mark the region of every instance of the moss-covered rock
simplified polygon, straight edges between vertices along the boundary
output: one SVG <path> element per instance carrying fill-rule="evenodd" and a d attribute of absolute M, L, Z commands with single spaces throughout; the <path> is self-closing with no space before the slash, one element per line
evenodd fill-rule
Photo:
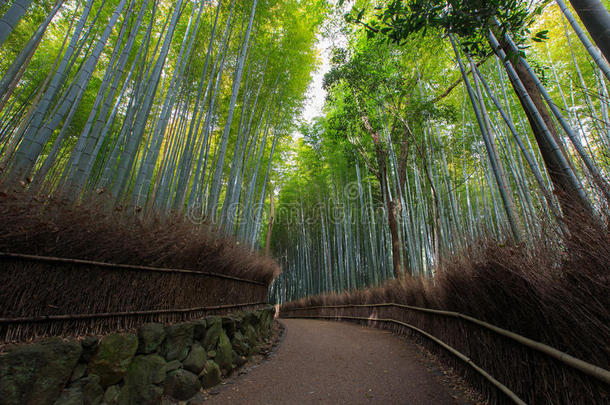
<path fill-rule="evenodd" d="M 91 359 L 97 350 L 99 342 L 99 336 L 87 336 L 81 340 L 81 345 L 83 349 L 81 359 L 82 357 L 82 361 L 87 362 Z"/>
<path fill-rule="evenodd" d="M 110 334 L 102 338 L 96 353 L 89 362 L 89 372 L 100 376 L 102 386 L 105 387 L 115 384 L 121 380 L 126 373 L 132 359 L 136 352 L 138 345 L 138 339 L 136 335 L 132 334 Z"/>
<path fill-rule="evenodd" d="M 243 323 L 242 329 L 243 329 L 248 325 L 254 325 L 256 324 L 258 320 L 254 314 L 254 312 L 246 312 L 242 317 L 242 325 Z"/>
<path fill-rule="evenodd" d="M 236 366 L 234 367 L 239 367 L 245 364 L 247 361 L 246 357 L 237 353 L 234 349 L 232 358 L 233 360 L 233 364 Z"/>
<path fill-rule="evenodd" d="M 259 336 L 253 325 L 249 324 L 245 326 L 245 332 L 244 334 L 250 347 L 253 349 L 259 344 Z"/>
<path fill-rule="evenodd" d="M 267 338 L 271 335 L 272 327 L 273 322 L 275 313 L 275 307 L 270 306 L 261 311 L 261 333 L 263 337 Z"/>
<path fill-rule="evenodd" d="M 181 362 L 177 360 L 173 360 L 169 362 L 167 362 L 166 367 L 166 372 L 168 372 L 181 368 L 183 368 L 182 362 Z"/>
<path fill-rule="evenodd" d="M 214 349 L 218 343 L 222 329 L 222 319 L 217 316 L 206 317 L 207 329 L 206 334 L 203 340 L 202 344 L 205 349 L 209 351 Z"/>
<path fill-rule="evenodd" d="M 76 381 L 77 380 L 85 376 L 87 372 L 87 364 L 85 363 L 78 363 L 74 370 L 73 370 L 72 374 L 70 378 L 70 382 Z"/>
<path fill-rule="evenodd" d="M 243 311 L 241 311 L 234 313 L 233 316 L 236 319 L 237 325 L 238 330 L 241 330 L 247 321 L 247 313 Z"/>
<path fill-rule="evenodd" d="M 117 405 L 121 389 L 119 385 L 112 385 L 107 388 L 104 394 L 103 400 L 103 404 L 106 405 Z"/>
<path fill-rule="evenodd" d="M 159 323 L 148 323 L 141 326 L 138 331 L 138 336 L 139 340 L 138 351 L 140 353 L 147 354 L 155 352 L 159 347 L 163 341 L 165 337 L 165 329 L 163 325 Z"/>
<path fill-rule="evenodd" d="M 254 313 L 257 319 L 257 323 L 256 327 L 258 334 L 259 338 L 266 338 L 270 335 L 272 322 L 273 322 L 274 311 L 274 307 L 268 307 L 260 311 Z"/>
<path fill-rule="evenodd" d="M 238 354 L 243 355 L 247 355 L 251 352 L 251 348 L 249 344 L 248 343 L 247 338 L 239 331 L 237 331 L 234 335 L 232 340 L 232 344 L 233 348 Z"/>
<path fill-rule="evenodd" d="M 190 322 L 193 324 L 194 331 L 193 332 L 194 340 L 200 343 L 202 342 L 205 337 L 207 330 L 207 323 L 205 319 L 201 320 L 198 320 Z"/>
<path fill-rule="evenodd" d="M 193 342 L 194 325 L 191 323 L 182 323 L 165 327 L 166 337 L 164 343 L 163 341 L 162 350 L 163 355 L 167 361 L 177 360 L 182 361 L 185 359 Z"/>
<path fill-rule="evenodd" d="M 83 394 L 83 401 L 84 405 L 96 405 L 100 404 L 103 398 L 104 393 L 104 389 L 101 385 L 99 376 L 91 374 L 79 381 Z"/>
<path fill-rule="evenodd" d="M 70 386 L 63 390 L 59 398 L 54 403 L 54 405 L 99 405 L 103 399 L 104 391 L 100 384 L 100 378 L 96 375 L 90 375 L 74 382 Z"/>
<path fill-rule="evenodd" d="M 231 338 L 232 338 L 235 333 L 237 329 L 237 324 L 236 319 L 232 316 L 225 316 L 223 317 L 222 318 L 222 327 L 227 335 Z"/>
<path fill-rule="evenodd" d="M 83 395 L 80 387 L 71 387 L 73 388 L 64 389 L 61 393 L 59 397 L 52 405 L 83 405 Z"/>
<path fill-rule="evenodd" d="M 186 400 L 194 396 L 200 389 L 201 385 L 197 375 L 183 369 L 178 369 L 167 374 L 164 386 L 164 393 L 178 400 Z"/>
<path fill-rule="evenodd" d="M 195 374 L 199 374 L 203 368 L 204 364 L 207 359 L 207 353 L 203 347 L 198 343 L 194 343 L 188 355 L 183 363 L 183 368 Z"/>
<path fill-rule="evenodd" d="M 64 340 L 57 338 L 51 338 L 39 343 L 18 347 L 7 353 L 0 356 L 0 400 L 3 405 L 37 405 L 52 404 L 58 397 L 69 380 L 82 352 L 81 344 L 73 340 Z"/>
<path fill-rule="evenodd" d="M 215 359 L 216 362 L 220 367 L 223 371 L 228 372 L 232 370 L 232 348 L 230 340 L 224 330 L 221 333 L 219 341 L 216 350 L 217 353 Z"/>
<path fill-rule="evenodd" d="M 205 389 L 209 388 L 217 384 L 221 381 L 222 374 L 219 366 L 215 362 L 211 360 L 207 360 L 202 371 L 199 376 L 201 386 Z"/>
<path fill-rule="evenodd" d="M 136 356 L 130 365 L 124 380 L 124 385 L 121 390 L 118 399 L 118 404 L 123 405 L 154 405 L 159 404 L 163 389 L 161 386 L 164 382 L 166 375 L 166 362 L 161 356 L 154 354 L 149 355 Z"/>

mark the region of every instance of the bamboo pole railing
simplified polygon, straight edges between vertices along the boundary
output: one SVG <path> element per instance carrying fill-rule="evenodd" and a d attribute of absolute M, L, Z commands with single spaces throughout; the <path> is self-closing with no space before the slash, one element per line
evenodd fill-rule
<path fill-rule="evenodd" d="M 54 321 L 75 320 L 92 319 L 118 317 L 138 316 L 145 315 L 176 314 L 204 311 L 209 311 L 259 306 L 268 304 L 264 302 L 246 303 L 199 307 L 179 309 L 145 310 L 135 311 L 100 313 L 80 314 L 46 315 L 31 317 L 0 318 L 0 324 L 26 323 Z"/>
<path fill-rule="evenodd" d="M 262 282 L 214 272 L 183 269 L 156 267 L 102 262 L 78 259 L 42 256 L 4 252 L 0 252 L 0 259 L 15 259 L 53 263 L 74 264 L 117 269 L 133 270 L 153 272 L 198 275 L 224 279 L 256 285 L 267 286 L 267 284 Z"/>

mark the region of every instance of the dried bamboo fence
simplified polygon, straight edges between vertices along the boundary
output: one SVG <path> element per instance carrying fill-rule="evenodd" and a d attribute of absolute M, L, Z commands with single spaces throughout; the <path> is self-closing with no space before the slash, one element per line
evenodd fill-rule
<path fill-rule="evenodd" d="M 67 335 L 100 334 L 118 330 L 132 329 L 146 322 L 172 323 L 240 310 L 249 310 L 257 308 L 266 303 L 268 288 L 267 283 L 211 272 L 116 264 L 82 260 L 7 253 L 0 253 L 0 342 L 17 342 L 46 336 Z"/>
<path fill-rule="evenodd" d="M 352 321 L 369 326 L 391 330 L 395 333 L 413 336 L 444 358 L 450 365 L 459 370 L 463 376 L 484 392 L 493 403 L 538 404 L 607 404 L 610 399 L 610 370 L 585 362 L 542 343 L 535 341 L 469 316 L 454 312 L 430 309 L 392 303 L 362 304 L 315 306 L 280 309 L 280 318 L 310 318 Z"/>

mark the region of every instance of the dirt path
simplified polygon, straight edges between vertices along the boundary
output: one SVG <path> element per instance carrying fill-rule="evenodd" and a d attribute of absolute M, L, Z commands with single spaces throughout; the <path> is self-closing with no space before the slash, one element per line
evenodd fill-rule
<path fill-rule="evenodd" d="M 294 405 L 307 404 L 426 404 L 439 405 L 464 403 L 453 398 L 451 390 L 425 365 L 417 348 L 391 333 L 347 323 L 310 320 L 287 319 L 282 321 L 287 329 L 285 337 L 271 360 L 261 365 L 219 389 L 219 393 L 210 397 L 204 404 L 244 404 L 251 405 L 282 404 Z"/>

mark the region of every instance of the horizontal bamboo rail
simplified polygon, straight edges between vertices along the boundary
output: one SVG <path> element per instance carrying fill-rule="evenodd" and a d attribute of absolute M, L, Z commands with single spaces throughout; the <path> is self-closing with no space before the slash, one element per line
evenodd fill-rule
<path fill-rule="evenodd" d="M 473 362 L 472 360 L 465 355 L 434 336 L 412 325 L 399 321 L 391 319 L 361 317 L 339 316 L 289 316 L 285 318 L 304 318 L 327 319 L 342 319 L 364 321 L 370 321 L 392 323 L 406 327 L 423 335 L 439 345 L 469 365 L 483 377 L 508 397 L 513 403 L 520 405 L 526 405 L 526 403 L 521 399 L 511 390 Z"/>
<path fill-rule="evenodd" d="M 515 333 L 480 320 L 467 315 L 456 312 L 430 309 L 394 303 L 384 303 L 380 304 L 358 304 L 303 307 L 288 309 L 287 312 L 300 310 L 323 309 L 355 308 L 360 307 L 392 307 L 408 309 L 417 311 L 427 313 L 462 319 L 478 325 L 510 339 L 518 343 L 545 354 L 563 363 L 568 366 L 608 384 L 610 384 L 610 371 L 604 369 L 579 359 L 540 342 L 525 337 Z"/>
<path fill-rule="evenodd" d="M 169 314 L 174 314 L 204 311 L 209 311 L 244 307 L 253 306 L 266 305 L 268 302 L 258 302 L 254 303 L 248 303 L 189 308 L 181 309 L 147 310 L 140 311 L 122 312 L 102 313 L 82 314 L 47 315 L 32 317 L 0 318 L 0 324 L 24 323 L 53 321 L 74 320 L 120 317 L 148 315 Z"/>
<path fill-rule="evenodd" d="M 13 253 L 5 252 L 0 252 L 0 259 L 19 259 L 24 260 L 57 263 L 85 265 L 118 269 L 133 270 L 167 273 L 178 273 L 198 275 L 210 277 L 226 279 L 256 285 L 267 286 L 267 284 L 262 282 L 247 279 L 214 272 L 200 271 L 183 269 L 165 268 L 146 266 L 123 264 L 118 264 L 78 259 L 64 258 Z"/>

